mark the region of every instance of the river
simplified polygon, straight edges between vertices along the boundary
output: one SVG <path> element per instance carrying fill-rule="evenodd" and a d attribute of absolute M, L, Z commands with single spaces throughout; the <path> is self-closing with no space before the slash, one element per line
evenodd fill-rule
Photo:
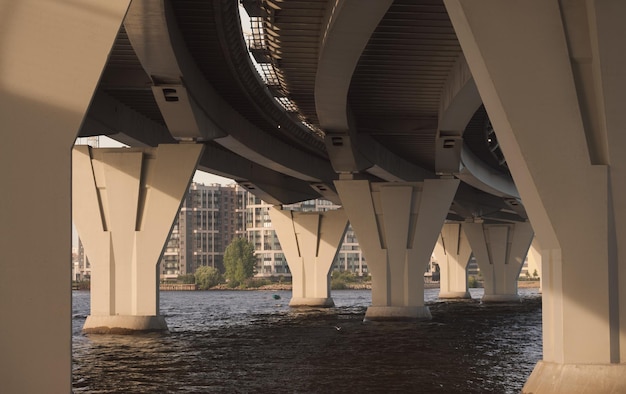
<path fill-rule="evenodd" d="M 481 304 L 482 289 L 471 289 L 473 299 L 468 301 L 437 301 L 438 289 L 425 289 L 425 299 L 434 319 L 430 321 L 411 323 L 363 323 L 363 317 L 372 297 L 369 290 L 344 290 L 331 292 L 336 308 L 304 310 L 288 308 L 291 291 L 223 291 L 161 292 L 161 311 L 169 325 L 170 334 L 150 334 L 134 336 L 102 335 L 83 335 L 81 329 L 89 310 L 89 292 L 73 291 L 73 393 L 356 393 L 518 393 L 541 355 L 541 299 L 536 289 L 519 289 L 522 302 L 509 304 Z M 280 301 L 273 299 L 274 294 L 281 295 Z"/>

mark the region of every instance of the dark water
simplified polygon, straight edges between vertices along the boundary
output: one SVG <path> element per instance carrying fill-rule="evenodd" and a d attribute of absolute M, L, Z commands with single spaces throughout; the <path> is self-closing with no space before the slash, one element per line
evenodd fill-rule
<path fill-rule="evenodd" d="M 73 387 L 77 393 L 518 393 L 541 355 L 541 301 L 535 289 L 519 289 L 523 299 L 521 303 L 498 305 L 481 304 L 482 289 L 472 289 L 473 301 L 440 302 L 436 300 L 438 289 L 426 290 L 425 298 L 433 316 L 432 321 L 416 323 L 362 323 L 364 313 L 371 300 L 371 293 L 366 290 L 332 292 L 337 307 L 324 310 L 293 310 L 287 306 L 292 293 L 287 291 L 271 292 L 263 291 L 161 292 L 161 309 L 171 331 L 171 335 L 113 336 L 83 335 L 80 331 L 89 310 L 89 292 L 74 291 Z M 282 300 L 273 300 L 272 294 L 281 294 Z"/>

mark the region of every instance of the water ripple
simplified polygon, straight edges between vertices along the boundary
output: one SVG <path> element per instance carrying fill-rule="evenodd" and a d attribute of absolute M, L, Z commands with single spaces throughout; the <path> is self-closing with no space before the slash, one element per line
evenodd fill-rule
<path fill-rule="evenodd" d="M 517 393 L 541 356 L 541 298 L 532 290 L 520 289 L 524 291 L 521 303 L 493 305 L 482 304 L 478 301 L 436 301 L 436 290 L 427 290 L 426 297 L 433 317 L 431 321 L 415 323 L 363 323 L 363 317 L 372 294 L 365 290 L 332 292 L 336 307 L 328 309 L 292 309 L 288 307 L 291 292 L 278 292 L 282 300 L 274 300 L 271 292 L 164 292 L 161 296 L 161 307 L 171 331 L 169 335 L 152 334 L 136 336 L 83 335 L 80 331 L 89 307 L 88 292 L 74 292 L 73 386 L 75 393 L 337 393 L 351 392 L 368 393 L 393 392 L 437 393 Z M 481 295 L 473 290 L 473 298 Z"/>

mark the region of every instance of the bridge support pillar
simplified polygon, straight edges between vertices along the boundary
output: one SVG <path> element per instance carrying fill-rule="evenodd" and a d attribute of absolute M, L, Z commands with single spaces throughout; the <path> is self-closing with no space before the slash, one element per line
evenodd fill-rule
<path fill-rule="evenodd" d="M 110 148 L 94 149 L 87 146 L 76 146 L 73 152 L 73 205 L 74 221 L 92 268 L 91 289 L 91 313 L 86 320 L 83 330 L 88 333 L 129 333 L 147 331 L 166 331 L 167 326 L 163 317 L 159 315 L 158 288 L 158 262 L 176 215 L 202 152 L 204 146 L 193 144 L 161 145 L 157 148 Z"/>
<path fill-rule="evenodd" d="M 471 298 L 468 288 L 467 277 L 467 267 L 472 251 L 460 224 L 456 223 L 447 223 L 443 225 L 437 244 L 434 249 L 434 254 L 440 269 L 440 286 L 439 299 L 464 299 Z"/>
<path fill-rule="evenodd" d="M 1 37 L 0 54 L 0 132 L 2 138 L 0 145 L 0 234 L 0 249 L 4 252 L 0 264 L 0 308 L 2 315 L 0 326 L 0 352 L 2 360 L 0 371 L 0 393 L 68 393 L 72 391 L 71 324 L 71 148 L 79 130 L 130 0 L 96 0 L 88 3 L 26 0 L 20 1 L 0 0 Z"/>
<path fill-rule="evenodd" d="M 626 97 L 626 53 L 623 49 L 626 32 L 623 16 L 626 12 L 626 1 L 569 1 L 565 2 L 534 0 L 519 2 L 444 0 L 458 37 L 510 170 L 542 249 L 543 300 L 543 360 L 537 364 L 522 391 L 526 393 L 626 393 L 626 246 L 626 113 L 623 108 Z"/>
<path fill-rule="evenodd" d="M 334 302 L 330 295 L 330 270 L 334 258 L 347 228 L 348 221 L 344 209 L 321 212 L 299 212 L 287 210 L 282 210 L 273 206 L 270 210 L 270 217 L 291 271 L 293 285 L 290 306 L 330 307 L 334 306 Z"/>
<path fill-rule="evenodd" d="M 500 224 L 475 223 L 463 223 L 463 229 L 468 239 L 484 280 L 484 295 L 481 301 L 488 302 L 501 302 L 518 301 L 517 283 L 522 266 L 533 238 L 533 231 L 530 223 Z"/>
<path fill-rule="evenodd" d="M 372 275 L 372 304 L 366 312 L 365 320 L 406 320 L 427 319 L 431 317 L 428 307 L 424 305 L 424 282 L 423 275 L 456 191 L 459 181 L 454 179 L 435 179 L 412 183 L 373 183 L 363 180 L 340 180 L 335 182 L 341 200 L 367 260 L 368 268 Z"/>

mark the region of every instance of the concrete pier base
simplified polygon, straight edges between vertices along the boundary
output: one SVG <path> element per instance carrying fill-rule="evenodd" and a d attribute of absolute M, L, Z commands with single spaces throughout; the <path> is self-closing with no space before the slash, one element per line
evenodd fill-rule
<path fill-rule="evenodd" d="M 288 306 L 295 307 L 334 307 L 334 302 L 330 296 L 330 271 L 331 267 L 348 225 L 348 219 L 343 209 L 323 212 L 296 212 L 272 207 L 269 212 L 272 224 L 277 234 L 292 275 L 292 298 Z"/>
<path fill-rule="evenodd" d="M 2 27 L 0 50 L 0 111 L 2 143 L 0 147 L 1 166 L 0 171 L 0 248 L 3 253 L 0 262 L 0 309 L 3 313 L 0 328 L 0 393 L 70 393 L 72 389 L 72 340 L 71 259 L 71 156 L 69 151 L 88 112 L 88 108 L 129 4 L 130 0 L 101 0 L 85 2 L 61 1 L 22 1 L 0 0 Z"/>
<path fill-rule="evenodd" d="M 626 287 L 626 230 L 626 185 L 623 181 L 626 164 L 624 131 L 626 120 L 623 104 L 626 100 L 626 59 L 622 43 L 626 33 L 623 17 L 626 12 L 626 1 L 566 2 L 527 1 L 519 2 L 445 0 L 447 10 L 459 40 L 486 109 L 527 213 L 536 231 L 541 250 L 543 358 L 535 367 L 522 393 L 626 393 L 626 306 L 624 295 Z M 521 63 L 518 59 L 541 59 L 541 65 L 529 72 L 530 61 Z M 491 244 L 498 247 L 491 236 L 502 237 L 497 231 L 489 232 Z M 524 262 L 520 252 L 518 258 L 505 265 Z M 598 119 L 597 126 L 590 126 L 586 119 Z M 490 294 L 505 293 L 497 289 Z"/>
<path fill-rule="evenodd" d="M 457 223 L 445 223 L 442 228 L 437 242 L 434 248 L 433 253 L 440 270 L 440 286 L 439 299 L 462 299 L 471 298 L 468 288 L 467 273 L 467 267 L 472 251 L 461 225 Z"/>
<path fill-rule="evenodd" d="M 563 364 L 540 361 L 538 362 L 523 388 L 521 393 L 528 394 L 535 394 L 548 393 L 552 394 L 605 393 L 626 393 L 626 364 Z"/>
<path fill-rule="evenodd" d="M 369 306 L 365 315 L 364 321 L 405 321 L 428 320 L 432 318 L 429 308 L 426 306 Z"/>
<path fill-rule="evenodd" d="M 367 260 L 369 273 L 372 277 L 372 304 L 366 312 L 365 320 L 406 320 L 431 319 L 430 311 L 424 304 L 424 283 L 423 276 L 452 201 L 457 189 L 459 181 L 454 179 L 428 179 L 422 182 L 370 182 L 366 180 L 343 180 L 335 181 L 338 193 Z"/>
<path fill-rule="evenodd" d="M 330 297 L 325 298 L 301 297 L 295 297 L 290 300 L 289 307 L 312 307 L 329 308 L 335 306 L 333 299 Z"/>
<path fill-rule="evenodd" d="M 87 318 L 83 327 L 83 332 L 89 334 L 121 334 L 125 335 L 152 332 L 169 332 L 166 321 L 163 316 L 146 316 L 124 315 L 90 315 Z"/>
<path fill-rule="evenodd" d="M 488 224 L 478 220 L 472 223 L 466 221 L 462 226 L 484 279 L 484 295 L 480 301 L 485 302 L 510 302 L 519 301 L 517 285 L 518 279 L 521 269 L 534 235 L 533 230 L 529 222 Z"/>
<path fill-rule="evenodd" d="M 159 270 L 158 263 L 174 221 L 204 147 L 200 144 L 163 144 L 156 147 L 134 148 L 93 148 L 86 146 L 76 146 L 73 150 L 73 216 L 75 225 L 91 264 L 91 312 L 83 331 L 91 333 L 118 333 L 152 331 L 167 331 L 167 325 L 159 314 Z"/>
<path fill-rule="evenodd" d="M 440 292 L 439 294 L 439 298 L 442 299 L 471 299 L 471 295 L 470 295 L 469 291 L 451 291 L 449 292 Z"/>

